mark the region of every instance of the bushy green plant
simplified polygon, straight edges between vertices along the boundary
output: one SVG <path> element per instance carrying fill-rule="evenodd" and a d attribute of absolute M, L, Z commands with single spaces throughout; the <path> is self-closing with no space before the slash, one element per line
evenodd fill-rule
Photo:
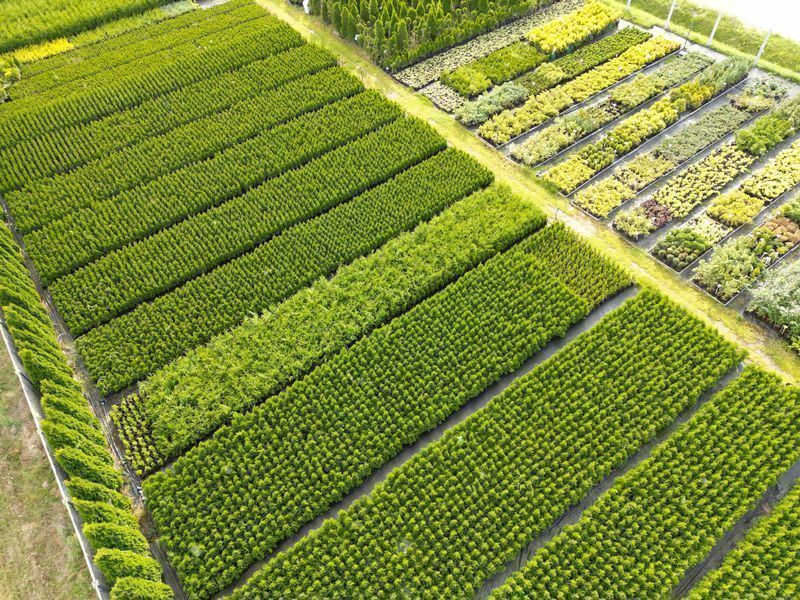
<path fill-rule="evenodd" d="M 800 225 L 800 194 L 784 206 L 782 210 L 782 214 L 796 223 Z"/>
<path fill-rule="evenodd" d="M 614 177 L 636 193 L 651 184 L 675 168 L 676 163 L 655 152 L 648 152 L 643 154 L 638 155 L 615 172 Z"/>
<path fill-rule="evenodd" d="M 130 510 L 132 505 L 128 498 L 116 490 L 107 487 L 100 484 L 77 477 L 72 477 L 66 481 L 65 485 L 73 498 L 89 501 L 103 502 L 121 509 Z"/>
<path fill-rule="evenodd" d="M 123 480 L 122 475 L 106 462 L 75 448 L 68 447 L 57 450 L 55 454 L 58 461 L 70 477 L 77 477 L 100 484 L 112 489 L 118 489 L 122 486 Z"/>
<path fill-rule="evenodd" d="M 519 41 L 476 61 L 473 66 L 485 74 L 491 81 L 495 85 L 501 84 L 535 68 L 546 60 L 546 57 L 539 52 L 532 46 Z"/>
<path fill-rule="evenodd" d="M 480 94 L 486 91 L 492 86 L 492 82 L 486 74 L 472 65 L 465 65 L 452 72 L 444 73 L 441 78 L 441 82 L 454 90 L 464 97 L 471 98 Z"/>
<path fill-rule="evenodd" d="M 133 577 L 153 581 L 160 581 L 161 573 L 161 567 L 153 558 L 129 551 L 105 548 L 101 548 L 94 554 L 94 561 L 105 577 L 109 584 L 113 587 L 118 580 L 125 577 Z"/>
<path fill-rule="evenodd" d="M 147 555 L 148 551 L 148 542 L 139 530 L 131 527 L 109 523 L 101 523 L 84 523 L 83 530 L 92 547 L 96 550 L 103 548 L 115 549 L 133 552 L 143 555 Z"/>
<path fill-rule="evenodd" d="M 754 287 L 752 291 L 753 300 L 747 309 L 771 324 L 790 340 L 800 338 L 800 261 L 795 261 L 767 273 L 762 283 Z"/>
<path fill-rule="evenodd" d="M 741 184 L 741 189 L 749 195 L 766 203 L 771 202 L 790 190 L 800 183 L 800 140 L 777 155 L 756 173 Z"/>
<path fill-rule="evenodd" d="M 682 227 L 669 231 L 666 236 L 657 243 L 652 250 L 653 254 L 663 262 L 678 271 L 683 270 L 728 234 L 730 229 L 716 222 L 704 214 Z"/>
<path fill-rule="evenodd" d="M 111 589 L 110 596 L 110 600 L 172 600 L 173 596 L 171 588 L 167 585 L 159 581 L 153 581 L 131 577 L 123 577 L 118 580 L 115 586 Z"/>
<path fill-rule="evenodd" d="M 615 218 L 613 224 L 614 228 L 621 232 L 627 237 L 631 239 L 636 240 L 649 234 L 654 231 L 654 227 L 644 208 L 638 206 L 630 210 L 621 212 Z"/>
<path fill-rule="evenodd" d="M 456 118 L 467 125 L 474 125 L 485 122 L 490 116 L 521 103 L 528 97 L 528 90 L 524 87 L 513 82 L 509 82 L 496 87 L 489 92 L 482 95 L 474 101 L 465 103 L 456 111 Z"/>
<path fill-rule="evenodd" d="M 138 522 L 129 509 L 121 509 L 101 501 L 90 501 L 73 498 L 72 502 L 84 523 L 108 523 L 130 528 L 134 529 L 138 527 Z"/>
<path fill-rule="evenodd" d="M 595 185 L 580 191 L 575 198 L 575 204 L 586 210 L 592 214 L 602 218 L 606 217 L 615 209 L 629 200 L 633 199 L 637 195 L 629 187 L 618 180 L 614 178 L 607 178 Z"/>
<path fill-rule="evenodd" d="M 793 133 L 794 129 L 790 121 L 777 112 L 758 120 L 752 127 L 738 131 L 736 137 L 737 146 L 743 151 L 755 156 L 763 156 L 773 147 Z"/>
<path fill-rule="evenodd" d="M 724 302 L 729 300 L 741 291 L 759 275 L 765 266 L 761 259 L 758 246 L 754 245 L 752 237 L 746 236 L 734 240 L 717 249 L 709 260 L 701 261 L 695 270 L 694 279 L 714 295 Z"/>
<path fill-rule="evenodd" d="M 709 216 L 731 227 L 738 227 L 750 222 L 764 207 L 764 201 L 746 194 L 740 188 L 731 192 L 721 195 L 715 199 L 707 211 Z"/>
<path fill-rule="evenodd" d="M 56 422 L 46 419 L 41 422 L 42 430 L 50 446 L 55 450 L 72 447 L 80 448 L 83 453 L 102 462 L 110 462 L 110 455 L 104 440 L 99 443 L 88 439 L 80 435 L 78 431 L 71 428 L 63 422 Z"/>

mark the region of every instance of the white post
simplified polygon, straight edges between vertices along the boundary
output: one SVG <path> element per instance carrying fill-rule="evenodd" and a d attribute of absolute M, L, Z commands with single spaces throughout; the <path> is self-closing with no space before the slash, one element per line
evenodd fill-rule
<path fill-rule="evenodd" d="M 669 28 L 675 7 L 677 3 L 677 0 L 673 0 L 670 8 L 664 28 L 669 31 Z"/>
<path fill-rule="evenodd" d="M 772 29 L 770 29 L 764 39 L 755 59 L 754 66 L 757 66 L 760 59 L 766 47 L 771 35 Z"/>
<path fill-rule="evenodd" d="M 707 47 L 710 47 L 712 43 L 723 15 L 721 10 L 716 20 L 709 38 L 706 44 Z"/>
<path fill-rule="evenodd" d="M 627 9 L 630 10 L 631 6 L 631 1 L 633 0 L 627 0 Z"/>

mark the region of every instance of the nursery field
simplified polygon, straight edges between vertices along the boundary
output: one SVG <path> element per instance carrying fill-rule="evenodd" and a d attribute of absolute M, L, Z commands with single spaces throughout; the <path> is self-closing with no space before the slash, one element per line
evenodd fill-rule
<path fill-rule="evenodd" d="M 672 38 L 621 23 L 618 10 L 592 0 L 386 3 L 336 0 L 308 3 L 308 14 L 274 1 L 231 0 L 208 8 L 181 5 L 100 27 L 41 59 L 9 54 L 17 72 L 0 107 L 0 326 L 101 600 L 344 598 L 666 597 L 721 598 L 774 592 L 791 597 L 798 584 L 794 483 L 800 473 L 800 398 L 793 354 L 777 359 L 727 329 L 734 301 L 772 337 L 800 344 L 797 247 L 800 243 L 800 98 L 792 87 L 750 71 L 742 61 L 684 48 Z M 683 286 L 659 291 L 630 255 Z M 683 290 L 715 298 L 703 311 L 684 297 Z M 426 98 L 455 114 L 444 122 Z M 597 242 L 626 238 L 621 250 Z"/>
<path fill-rule="evenodd" d="M 655 29 L 646 29 L 621 20 L 620 3 L 560 1 L 496 30 L 396 73 L 397 79 L 422 94 L 489 145 L 536 175 L 540 181 L 590 217 L 606 223 L 624 238 L 675 270 L 689 284 L 784 335 L 794 344 L 796 327 L 786 327 L 786 319 L 766 318 L 748 307 L 748 301 L 774 265 L 790 256 L 797 246 L 792 208 L 784 207 L 798 183 L 795 152 L 790 148 L 800 130 L 798 87 L 793 83 L 751 68 L 751 63 L 738 56 L 728 57 Z"/>
<path fill-rule="evenodd" d="M 118 19 L 134 16 L 168 3 L 171 0 L 105 0 L 101 2 L 86 0 L 22 0 L 14 2 L 4 2 L 0 4 L 0 54 L 23 47 L 60 38 L 64 38 Z"/>

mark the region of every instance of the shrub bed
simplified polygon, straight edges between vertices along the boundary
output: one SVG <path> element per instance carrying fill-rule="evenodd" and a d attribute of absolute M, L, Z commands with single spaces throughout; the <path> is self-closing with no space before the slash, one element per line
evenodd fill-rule
<path fill-rule="evenodd" d="M 391 474 L 386 482 L 269 563 L 233 594 L 236 600 L 270 597 L 293 597 L 307 593 L 315 597 L 388 596 L 401 589 L 413 596 L 458 597 L 475 595 L 484 583 L 622 462 L 698 398 L 722 372 L 737 360 L 735 351 L 717 335 L 657 295 L 647 292 L 620 308 L 549 361 L 525 375 L 483 409 L 449 431 Z M 650 368 L 654 358 L 663 359 L 678 368 Z M 635 392 L 630 389 L 631 378 L 643 383 Z"/>
<path fill-rule="evenodd" d="M 627 597 L 666 597 L 692 567 L 701 562 L 726 532 L 758 502 L 761 497 L 800 456 L 796 441 L 800 431 L 800 391 L 784 385 L 775 375 L 749 366 L 739 378 L 719 393 L 692 418 L 639 465 L 615 481 L 611 489 L 583 513 L 581 519 L 538 550 L 530 562 L 494 594 L 492 598 L 531 597 L 593 597 L 608 589 L 609 573 L 613 572 L 613 588 Z M 618 568 L 622 565 L 636 565 L 630 568 Z"/>
<path fill-rule="evenodd" d="M 280 541 L 342 497 L 380 465 L 506 373 L 516 369 L 550 339 L 559 336 L 589 312 L 591 304 L 565 282 L 577 281 L 579 289 L 590 281 L 613 292 L 628 279 L 562 226 L 544 230 L 467 274 L 452 285 L 339 354 L 275 398 L 269 400 L 214 434 L 212 443 L 202 444 L 180 458 L 169 472 L 157 472 L 144 483 L 149 506 L 190 595 L 209 595 L 233 581 L 248 565 L 268 554 Z M 256 446 L 264 461 L 241 461 Z M 268 496 L 258 481 L 265 477 L 273 482 Z M 209 526 L 214 536 L 194 537 Z M 192 550 L 199 542 L 207 550 L 200 555 Z M 243 479 L 229 470 L 242 468 Z M 288 485 L 299 477 L 307 483 Z M 219 493 L 227 499 L 221 505 L 217 499 Z M 304 431 L 302 437 L 288 433 Z M 226 481 L 212 482 L 218 475 Z M 274 526 L 262 527 L 266 519 Z M 231 502 L 248 510 L 235 509 Z"/>

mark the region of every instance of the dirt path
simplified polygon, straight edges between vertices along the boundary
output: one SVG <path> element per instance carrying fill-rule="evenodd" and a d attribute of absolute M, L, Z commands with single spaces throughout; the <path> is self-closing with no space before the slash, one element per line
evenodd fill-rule
<path fill-rule="evenodd" d="M 79 547 L 33 424 L 30 413 L 5 349 L 0 349 L 0 539 L 11 542 L 0 547 L 0 598 L 7 600 L 69 600 L 95 597 Z"/>

